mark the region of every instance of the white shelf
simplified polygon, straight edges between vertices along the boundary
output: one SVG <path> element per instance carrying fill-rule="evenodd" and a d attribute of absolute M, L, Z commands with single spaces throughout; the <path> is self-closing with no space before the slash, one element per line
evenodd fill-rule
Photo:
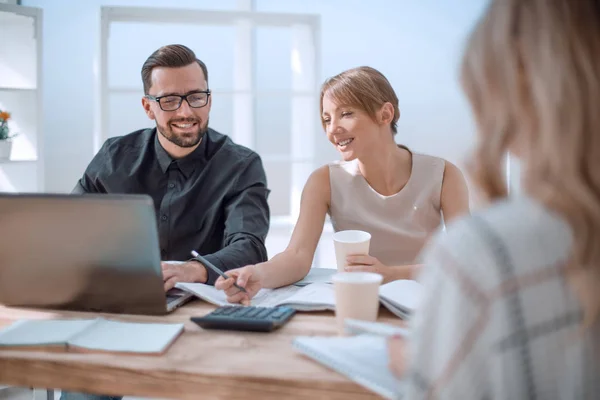
<path fill-rule="evenodd" d="M 42 101 L 42 25 L 43 11 L 39 8 L 11 5 L 0 3 L 0 37 L 11 37 L 10 41 L 0 49 L 0 109 L 7 111 L 12 115 L 8 123 L 12 133 L 18 133 L 13 140 L 11 159 L 0 159 L 0 192 L 44 191 L 43 176 L 43 135 L 41 131 Z"/>
<path fill-rule="evenodd" d="M 0 92 L 5 91 L 11 91 L 30 92 L 34 92 L 38 89 L 36 88 L 26 88 L 12 87 L 0 86 Z"/>
<path fill-rule="evenodd" d="M 15 160 L 11 159 L 7 160 L 3 159 L 0 159 L 0 164 L 18 164 L 35 163 L 39 160 L 36 159 L 31 159 Z"/>

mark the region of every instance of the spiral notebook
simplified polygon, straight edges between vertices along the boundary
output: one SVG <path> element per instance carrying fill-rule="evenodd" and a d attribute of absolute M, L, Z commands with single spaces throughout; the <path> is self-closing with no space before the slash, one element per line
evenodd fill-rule
<path fill-rule="evenodd" d="M 390 400 L 402 399 L 403 382 L 395 377 L 388 368 L 387 337 L 372 335 L 360 335 L 352 337 L 297 337 L 293 342 L 294 348 L 300 352 L 356 382 L 362 386 Z"/>

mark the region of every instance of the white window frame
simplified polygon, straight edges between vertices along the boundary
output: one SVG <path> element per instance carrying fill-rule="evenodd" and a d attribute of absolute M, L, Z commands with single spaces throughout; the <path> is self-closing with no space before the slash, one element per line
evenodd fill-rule
<path fill-rule="evenodd" d="M 255 120 L 255 103 L 257 96 L 280 95 L 289 95 L 292 101 L 296 95 L 313 96 L 314 101 L 310 115 L 318 119 L 318 103 L 320 83 L 318 79 L 321 70 L 320 49 L 320 16 L 308 14 L 267 13 L 250 11 L 251 6 L 242 1 L 238 8 L 246 10 L 228 11 L 135 7 L 101 7 L 100 40 L 97 74 L 97 89 L 100 93 L 94 132 L 94 152 L 98 151 L 104 141 L 108 138 L 109 112 L 109 99 L 111 93 L 132 93 L 134 89 L 124 88 L 108 88 L 108 52 L 110 29 L 111 24 L 115 22 L 169 23 L 197 25 L 229 26 L 236 27 L 234 91 L 221 91 L 215 90 L 215 94 L 226 94 L 233 95 L 233 113 L 235 117 L 233 121 L 233 132 L 226 132 L 235 142 L 253 149 L 256 149 Z M 256 44 L 253 38 L 253 29 L 258 26 L 263 27 L 286 27 L 294 29 L 294 44 L 293 49 L 304 68 L 304 73 L 292 70 L 292 90 L 257 91 L 255 83 L 254 62 L 256 51 Z M 294 225 L 299 214 L 300 194 L 308 176 L 314 170 L 316 162 L 316 153 L 314 144 L 319 133 L 313 127 L 317 126 L 316 120 L 300 121 L 294 118 L 294 106 L 292 110 L 291 143 L 291 155 L 261 156 L 264 161 L 289 161 L 292 166 L 291 203 L 291 212 L 289 216 L 272 218 L 270 226 L 289 227 Z M 307 135 L 307 129 L 312 135 Z"/>

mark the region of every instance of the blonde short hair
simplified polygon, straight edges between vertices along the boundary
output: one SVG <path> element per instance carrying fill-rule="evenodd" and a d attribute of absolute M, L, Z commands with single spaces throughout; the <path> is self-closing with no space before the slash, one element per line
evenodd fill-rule
<path fill-rule="evenodd" d="M 323 112 L 323 99 L 326 94 L 332 98 L 334 102 L 340 105 L 346 105 L 355 107 L 365 112 L 374 120 L 376 120 L 376 113 L 387 102 L 391 103 L 394 109 L 394 117 L 390 125 L 393 134 L 397 134 L 397 124 L 400 114 L 396 93 L 387 79 L 382 73 L 375 69 L 367 66 L 362 66 L 345 71 L 328 79 L 322 86 L 320 100 L 320 107 L 321 119 Z M 322 120 L 323 129 L 325 129 L 324 121 Z"/>

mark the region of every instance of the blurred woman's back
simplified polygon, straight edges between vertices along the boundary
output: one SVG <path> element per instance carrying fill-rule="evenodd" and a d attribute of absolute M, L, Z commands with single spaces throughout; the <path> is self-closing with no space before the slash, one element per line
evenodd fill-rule
<path fill-rule="evenodd" d="M 600 399 L 600 109 L 600 0 L 494 0 L 470 38 L 463 62 L 462 78 L 465 91 L 471 103 L 479 131 L 479 141 L 472 168 L 477 186 L 493 202 L 489 208 L 454 223 L 431 244 L 425 253 L 425 267 L 421 278 L 427 289 L 427 295 L 413 321 L 406 398 Z M 504 175 L 504 157 L 509 151 L 523 162 L 522 195 L 508 197 Z"/>

